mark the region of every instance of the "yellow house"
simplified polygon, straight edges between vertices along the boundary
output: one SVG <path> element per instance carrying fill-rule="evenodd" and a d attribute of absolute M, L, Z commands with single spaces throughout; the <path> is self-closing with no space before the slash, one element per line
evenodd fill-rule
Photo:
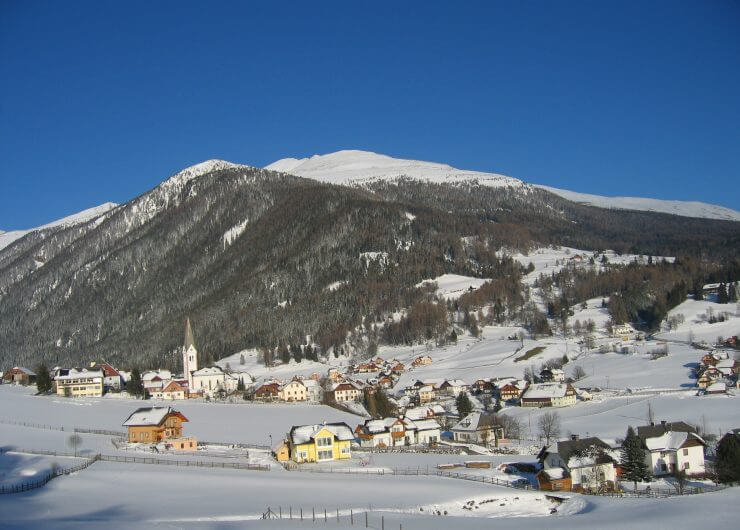
<path fill-rule="evenodd" d="M 297 463 L 332 461 L 351 458 L 351 443 L 354 439 L 354 434 L 352 430 L 346 423 L 326 423 L 315 425 L 293 426 L 290 431 L 288 438 L 290 449 L 290 459 Z"/>
<path fill-rule="evenodd" d="M 69 369 L 66 375 L 59 375 L 54 378 L 57 390 L 57 395 L 69 397 L 99 397 L 103 396 L 104 388 L 104 373 L 100 370 L 93 370 L 89 371 L 86 369 L 79 371 L 75 369 Z"/>

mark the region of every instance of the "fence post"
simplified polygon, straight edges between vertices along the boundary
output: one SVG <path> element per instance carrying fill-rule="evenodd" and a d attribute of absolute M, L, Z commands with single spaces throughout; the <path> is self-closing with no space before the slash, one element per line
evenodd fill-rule
<path fill-rule="evenodd" d="M 328 510 L 324 509 L 325 520 L 325 524 L 327 521 L 327 511 Z"/>
<path fill-rule="evenodd" d="M 289 508 L 289 517 L 291 521 L 292 519 L 292 504 Z"/>
<path fill-rule="evenodd" d="M 384 530 L 384 516 L 381 516 L 381 530 Z"/>
<path fill-rule="evenodd" d="M 300 520 L 303 521 L 303 511 L 301 506 L 300 511 Z"/>
<path fill-rule="evenodd" d="M 279 518 L 282 519 L 282 508 L 283 507 L 279 506 Z"/>
<path fill-rule="evenodd" d="M 351 508 L 350 513 L 351 525 L 353 525 L 353 511 Z"/>
<path fill-rule="evenodd" d="M 312 522 L 315 522 L 315 507 L 312 507 Z"/>
<path fill-rule="evenodd" d="M 365 528 L 368 528 L 368 513 L 366 510 L 365 515 Z"/>
<path fill-rule="evenodd" d="M 336 514 L 337 523 L 339 523 L 339 511 L 337 507 Z"/>

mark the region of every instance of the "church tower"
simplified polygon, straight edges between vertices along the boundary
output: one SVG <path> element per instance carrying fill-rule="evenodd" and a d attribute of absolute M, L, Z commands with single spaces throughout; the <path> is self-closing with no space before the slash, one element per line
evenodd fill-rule
<path fill-rule="evenodd" d="M 189 390 L 194 391 L 192 373 L 198 369 L 197 350 L 194 343 L 194 338 L 189 318 L 186 319 L 184 342 L 182 351 L 183 361 L 183 374 L 185 378 L 187 378 Z"/>

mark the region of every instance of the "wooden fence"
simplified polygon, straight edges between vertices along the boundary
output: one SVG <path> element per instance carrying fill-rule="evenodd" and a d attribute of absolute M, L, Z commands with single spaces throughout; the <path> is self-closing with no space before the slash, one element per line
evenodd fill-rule
<path fill-rule="evenodd" d="M 391 530 L 391 524 L 386 525 L 385 516 L 366 510 L 354 511 L 354 509 L 344 510 L 313 507 L 309 508 L 288 506 L 284 507 L 279 506 L 274 510 L 270 507 L 262 514 L 261 519 L 268 520 L 288 520 L 298 522 L 305 522 L 331 524 L 335 525 L 342 522 L 351 526 L 356 525 L 361 528 L 371 528 L 381 530 Z M 403 530 L 403 524 L 397 522 L 399 530 Z"/>
<path fill-rule="evenodd" d="M 236 462 L 219 462 L 195 460 L 183 460 L 163 459 L 144 457 L 134 457 L 114 455 L 108 455 L 100 454 L 98 456 L 101 461 L 156 465 L 165 465 L 181 467 L 203 467 L 212 468 L 235 469 L 266 471 L 270 471 L 270 465 L 264 464 L 234 463 Z"/>
<path fill-rule="evenodd" d="M 41 478 L 37 478 L 31 481 L 26 481 L 20 484 L 4 486 L 0 484 L 0 494 L 7 494 L 18 493 L 33 490 L 45 486 L 48 482 L 57 477 L 64 475 L 68 475 L 85 469 L 98 460 L 97 454 L 95 457 L 89 459 L 84 462 L 72 467 L 64 468 L 59 468 L 53 469 Z"/>
<path fill-rule="evenodd" d="M 516 481 L 510 481 L 482 475 L 478 475 L 425 468 L 383 468 L 373 469 L 351 468 L 341 468 L 337 469 L 329 468 L 309 468 L 298 466 L 291 466 L 285 468 L 292 471 L 315 473 L 327 473 L 350 474 L 405 476 L 435 476 L 465 480 L 524 490 L 535 489 L 529 482 L 523 479 Z"/>
<path fill-rule="evenodd" d="M 600 493 L 594 492 L 584 492 L 584 494 L 597 496 L 601 496 L 619 498 L 664 498 L 685 495 L 692 495 L 701 494 L 724 490 L 730 485 L 718 484 L 716 485 L 710 485 L 694 487 L 684 487 L 682 492 L 675 488 L 658 488 L 646 490 L 640 490 L 636 492 L 629 491 L 615 492 L 604 492 Z"/>

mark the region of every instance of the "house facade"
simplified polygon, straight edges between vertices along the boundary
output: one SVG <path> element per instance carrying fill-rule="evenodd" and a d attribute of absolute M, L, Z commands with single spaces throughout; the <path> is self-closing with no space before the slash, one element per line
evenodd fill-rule
<path fill-rule="evenodd" d="M 300 401 L 306 401 L 308 398 L 308 392 L 306 387 L 302 381 L 297 380 L 293 380 L 281 386 L 279 390 L 278 397 L 282 400 L 287 402 Z"/>
<path fill-rule="evenodd" d="M 705 473 L 704 451 L 707 444 L 696 432 L 693 427 L 683 422 L 662 422 L 657 425 L 644 426 L 638 427 L 637 434 L 643 442 L 646 452 L 646 462 L 654 476 L 661 476 L 673 474 L 682 470 L 688 475 L 696 475 Z"/>
<path fill-rule="evenodd" d="M 331 390 L 335 402 L 340 403 L 340 402 L 357 401 L 361 400 L 363 395 L 363 390 L 356 383 L 349 381 L 345 381 L 332 385 Z"/>
<path fill-rule="evenodd" d="M 497 424 L 493 414 L 485 414 L 478 412 L 473 412 L 465 417 L 452 427 L 453 440 L 462 443 L 489 444 L 496 444 L 505 437 L 503 427 Z"/>
<path fill-rule="evenodd" d="M 577 400 L 577 395 L 575 390 L 570 384 L 564 383 L 542 383 L 540 384 L 532 384 L 523 393 L 521 399 L 521 405 L 524 407 L 562 407 L 574 405 Z"/>
<path fill-rule="evenodd" d="M 103 383 L 104 375 L 102 371 L 98 370 L 89 370 L 84 369 L 80 371 L 71 368 L 66 375 L 55 376 L 56 390 L 57 395 L 69 397 L 101 397 L 104 391 L 104 387 Z"/>
<path fill-rule="evenodd" d="M 607 444 L 598 438 L 592 437 L 581 439 L 574 435 L 570 440 L 560 441 L 548 448 L 543 448 L 538 456 L 544 472 L 537 475 L 537 479 L 543 489 L 551 490 L 564 489 L 569 483 L 571 491 L 613 491 L 617 489 L 618 483 L 616 470 L 617 456 L 615 451 Z"/>
<path fill-rule="evenodd" d="M 155 390 L 152 394 L 153 399 L 174 400 L 183 400 L 187 398 L 188 394 L 188 390 L 182 385 L 176 381 L 171 381 L 163 388 L 159 390 Z"/>
<path fill-rule="evenodd" d="M 291 461 L 298 463 L 320 462 L 347 459 L 351 458 L 351 441 L 355 438 L 352 430 L 347 424 L 343 423 L 328 423 L 313 425 L 293 426 L 289 432 L 288 437 Z"/>
<path fill-rule="evenodd" d="M 104 390 L 105 392 L 112 391 L 120 391 L 123 385 L 123 379 L 119 371 L 117 370 L 111 365 L 105 362 L 91 362 L 89 368 L 89 369 L 102 371 L 104 376 L 103 382 Z"/>
<path fill-rule="evenodd" d="M 24 385 L 35 384 L 36 380 L 36 373 L 27 368 L 17 366 L 8 370 L 3 373 L 3 382 L 8 383 L 12 383 Z"/>
<path fill-rule="evenodd" d="M 123 424 L 128 430 L 128 441 L 132 443 L 140 443 L 157 444 L 161 442 L 166 442 L 171 445 L 173 449 L 182 450 L 191 450 L 197 448 L 197 441 L 191 437 L 184 439 L 182 423 L 189 421 L 183 414 L 169 407 L 149 407 L 147 408 L 139 408 L 126 419 Z"/>

